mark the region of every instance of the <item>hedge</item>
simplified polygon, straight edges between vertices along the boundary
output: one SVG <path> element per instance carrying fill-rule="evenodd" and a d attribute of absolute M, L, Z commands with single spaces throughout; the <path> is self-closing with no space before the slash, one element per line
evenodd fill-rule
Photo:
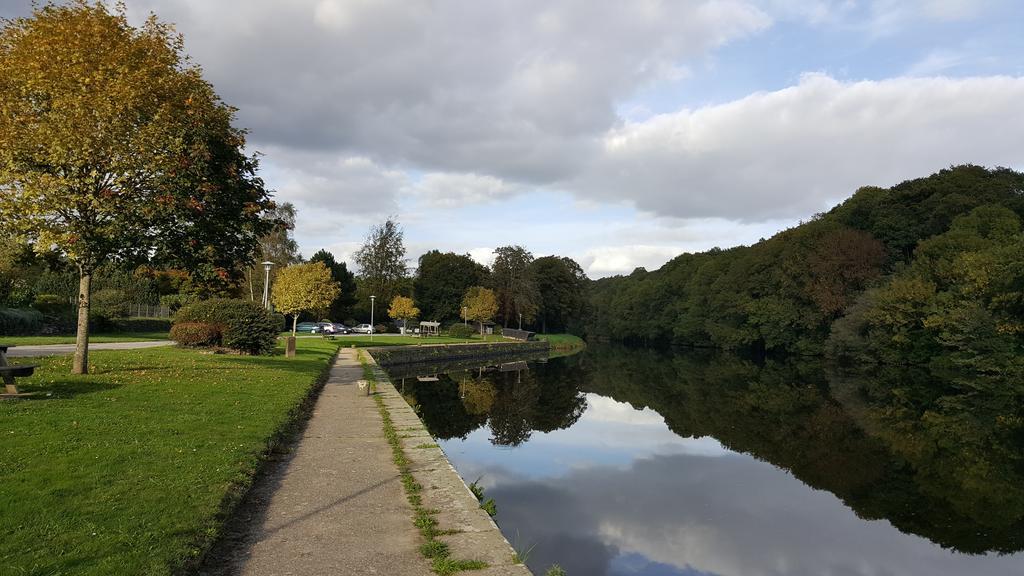
<path fill-rule="evenodd" d="M 468 338 L 477 333 L 478 331 L 476 327 L 460 323 L 450 325 L 447 331 L 448 336 L 454 338 Z"/>
<path fill-rule="evenodd" d="M 115 331 L 121 333 L 152 332 L 165 332 L 171 330 L 172 324 L 171 319 L 157 318 L 123 318 L 111 321 Z"/>
<path fill-rule="evenodd" d="M 187 323 L 204 323 L 216 326 L 220 333 L 220 345 L 239 352 L 256 355 L 272 353 L 276 345 L 276 341 L 280 328 L 276 319 L 259 304 L 247 300 L 233 299 L 212 299 L 182 307 L 175 315 L 174 324 Z"/>
<path fill-rule="evenodd" d="M 67 299 L 55 294 L 37 294 L 32 304 L 32 308 L 39 311 L 45 315 L 57 315 L 67 313 L 72 307 Z"/>
<path fill-rule="evenodd" d="M 206 347 L 218 345 L 222 337 L 221 332 L 218 326 L 210 323 L 194 322 L 180 322 L 173 325 L 170 331 L 170 338 L 176 342 L 184 346 L 195 347 Z"/>
<path fill-rule="evenodd" d="M 0 309 L 0 335 L 31 335 L 38 334 L 42 328 L 43 322 L 43 314 L 37 310 L 19 309 Z"/>

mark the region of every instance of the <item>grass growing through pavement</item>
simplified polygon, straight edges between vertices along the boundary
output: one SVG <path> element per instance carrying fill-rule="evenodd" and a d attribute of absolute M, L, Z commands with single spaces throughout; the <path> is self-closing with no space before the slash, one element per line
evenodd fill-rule
<path fill-rule="evenodd" d="M 135 342 L 141 341 L 168 340 L 168 332 L 140 332 L 134 333 L 100 334 L 90 335 L 89 342 L 94 343 Z M 74 344 L 77 336 L 71 335 L 64 336 L 0 336 L 0 343 L 20 346 L 60 344 Z"/>
<path fill-rule="evenodd" d="M 297 358 L 216 355 L 175 348 L 91 352 L 91 376 L 70 376 L 71 357 L 32 359 L 42 365 L 32 378 L 18 380 L 25 391 L 42 393 L 36 399 L 0 401 L 0 564 L 5 574 L 170 574 L 192 564 L 217 535 L 227 508 L 237 501 L 273 438 L 292 419 L 337 350 L 335 342 L 300 341 Z"/>
<path fill-rule="evenodd" d="M 425 541 L 420 547 L 420 553 L 431 561 L 433 571 L 440 576 L 447 576 L 462 571 L 488 568 L 488 563 L 478 560 L 465 560 L 452 558 L 449 546 L 436 537 L 456 532 L 439 529 L 436 517 L 439 511 L 424 507 L 422 501 L 422 485 L 418 483 L 410 470 L 410 463 L 401 445 L 400 436 L 391 419 L 390 414 L 381 396 L 375 394 L 374 398 L 382 419 L 385 436 L 392 450 L 393 460 L 399 470 L 403 486 L 408 500 L 414 511 L 413 523 L 419 530 Z M 363 367 L 364 377 L 375 389 L 377 382 L 376 376 L 372 368 L 360 353 L 359 359 Z"/>

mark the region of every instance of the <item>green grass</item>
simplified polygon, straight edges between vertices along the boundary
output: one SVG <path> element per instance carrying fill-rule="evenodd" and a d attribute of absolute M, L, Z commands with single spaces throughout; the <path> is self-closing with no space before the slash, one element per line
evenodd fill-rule
<path fill-rule="evenodd" d="M 550 347 L 550 352 L 549 356 L 552 358 L 572 355 L 581 351 L 586 347 L 586 342 L 580 337 L 570 334 L 538 334 L 536 339 L 549 341 Z"/>
<path fill-rule="evenodd" d="M 544 340 L 548 341 L 553 349 L 570 348 L 582 348 L 586 346 L 585 341 L 580 337 L 570 334 L 537 334 L 536 337 L 539 340 Z"/>
<path fill-rule="evenodd" d="M 485 569 L 489 566 L 486 562 L 478 560 L 456 559 L 451 557 L 451 551 L 448 545 L 436 537 L 459 532 L 455 530 L 443 530 L 438 527 L 437 515 L 439 510 L 424 507 L 422 501 L 422 485 L 415 478 L 410 469 L 410 462 L 403 449 L 398 431 L 394 425 L 389 412 L 381 396 L 375 395 L 374 399 L 382 419 L 382 425 L 385 436 L 392 450 L 393 461 L 399 471 L 407 499 L 414 511 L 413 524 L 420 532 L 424 539 L 419 551 L 423 557 L 431 560 L 432 571 L 439 576 L 449 576 L 458 572 Z M 359 359 L 363 367 L 365 377 L 376 388 L 377 380 L 374 370 L 360 352 Z"/>
<path fill-rule="evenodd" d="M 442 337 L 429 337 L 421 338 L 410 335 L 402 335 L 390 334 L 374 335 L 371 341 L 370 335 L 359 335 L 345 335 L 337 336 L 333 341 L 343 346 L 370 347 L 443 344 L 510 341 L 499 335 L 475 335 L 469 339 Z M 300 342 L 304 340 L 323 339 L 320 335 L 299 334 L 297 338 Z M 281 333 L 281 337 L 291 336 L 290 332 Z"/>
<path fill-rule="evenodd" d="M 18 380 L 24 392 L 41 392 L 35 399 L 0 400 L 0 565 L 4 574 L 101 575 L 170 574 L 195 561 L 217 535 L 227 509 L 239 499 L 271 442 L 296 415 L 336 351 L 336 344 L 314 340 L 300 342 L 297 358 L 217 355 L 176 348 L 92 352 L 90 376 L 70 376 L 71 357 L 32 359 L 42 365 L 32 378 Z"/>
<path fill-rule="evenodd" d="M 139 333 L 101 334 L 90 335 L 90 343 L 134 342 L 141 341 L 168 340 L 168 332 L 141 332 Z M 73 344 L 77 341 L 74 335 L 68 336 L 0 336 L 0 343 L 22 346 L 35 345 L 64 344 Z"/>

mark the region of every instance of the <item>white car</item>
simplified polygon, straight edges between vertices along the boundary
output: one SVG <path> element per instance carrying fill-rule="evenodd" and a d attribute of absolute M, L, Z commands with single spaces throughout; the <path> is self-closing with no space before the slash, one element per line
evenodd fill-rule
<path fill-rule="evenodd" d="M 373 326 L 369 324 L 360 324 L 350 329 L 354 332 L 352 333 L 373 334 L 374 332 Z"/>

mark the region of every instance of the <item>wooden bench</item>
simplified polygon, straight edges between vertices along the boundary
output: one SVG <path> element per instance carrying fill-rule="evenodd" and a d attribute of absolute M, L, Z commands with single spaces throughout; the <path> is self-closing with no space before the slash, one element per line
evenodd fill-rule
<path fill-rule="evenodd" d="M 27 395 L 20 393 L 16 385 L 16 378 L 32 376 L 35 368 L 39 367 L 39 365 L 9 365 L 6 358 L 7 350 L 16 346 L 5 344 L 0 344 L 0 375 L 5 385 L 5 393 L 0 394 L 0 397 L 15 397 Z"/>

